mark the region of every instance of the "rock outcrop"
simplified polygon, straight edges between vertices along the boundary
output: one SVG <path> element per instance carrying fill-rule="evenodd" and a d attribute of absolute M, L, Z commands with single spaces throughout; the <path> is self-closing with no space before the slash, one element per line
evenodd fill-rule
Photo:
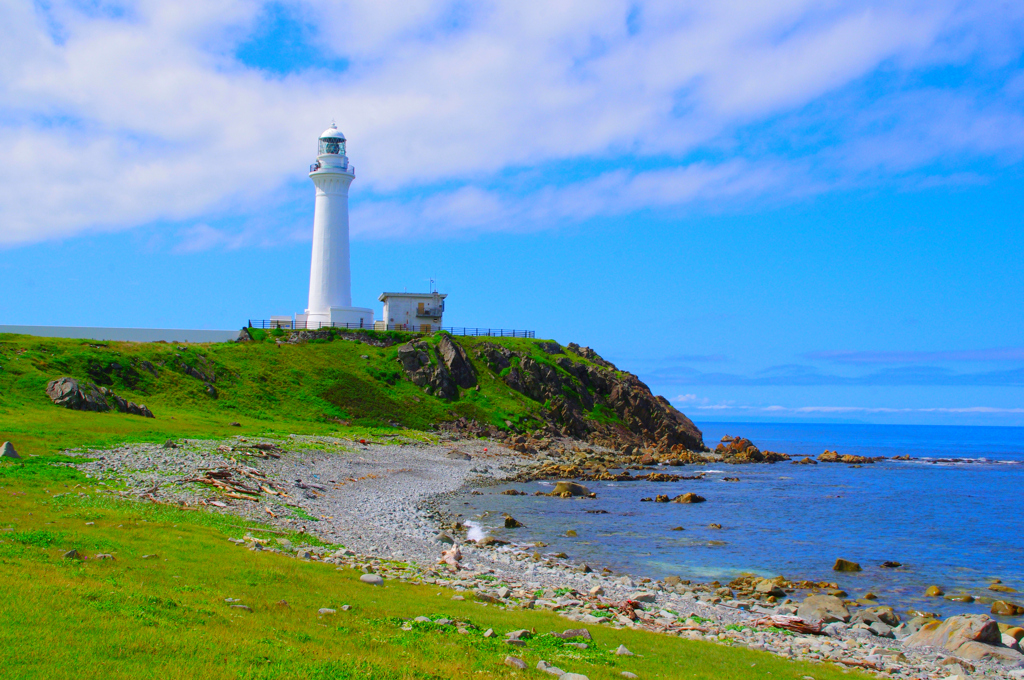
<path fill-rule="evenodd" d="M 477 381 L 475 372 L 463 348 L 457 344 L 447 335 L 442 335 L 438 343 L 437 350 L 439 357 L 447 369 L 453 382 L 462 388 L 470 388 L 476 385 Z"/>
<path fill-rule="evenodd" d="M 470 388 L 476 385 L 477 381 L 476 373 L 463 348 L 444 333 L 435 347 L 425 341 L 412 341 L 398 348 L 398 358 L 409 380 L 421 387 L 429 394 L 448 400 L 458 397 L 458 388 Z"/>
<path fill-rule="evenodd" d="M 841 455 L 834 451 L 827 450 L 818 456 L 818 461 L 832 463 L 843 463 L 860 465 L 873 463 L 877 460 L 881 460 L 885 458 L 874 458 L 848 454 Z"/>
<path fill-rule="evenodd" d="M 5 441 L 0 447 L 0 458 L 16 459 L 20 459 L 21 457 L 16 451 L 13 445 L 10 441 Z"/>
<path fill-rule="evenodd" d="M 496 343 L 485 343 L 475 350 L 476 357 L 515 391 L 545 406 L 547 419 L 564 435 L 597 440 L 605 438 L 632 445 L 657 448 L 661 452 L 707 451 L 700 430 L 664 398 L 653 395 L 648 387 L 634 375 L 619 371 L 589 348 L 570 343 L 564 350 L 555 343 L 537 343 L 547 358 L 514 351 Z M 583 361 L 572 359 L 570 353 Z"/>
<path fill-rule="evenodd" d="M 149 418 L 154 418 L 153 413 L 144 405 L 139 405 L 121 398 L 105 387 L 99 387 L 91 383 L 80 384 L 77 380 L 69 377 L 64 377 L 49 382 L 46 389 L 46 393 L 54 404 L 74 410 L 104 412 L 113 409 L 122 412 Z"/>

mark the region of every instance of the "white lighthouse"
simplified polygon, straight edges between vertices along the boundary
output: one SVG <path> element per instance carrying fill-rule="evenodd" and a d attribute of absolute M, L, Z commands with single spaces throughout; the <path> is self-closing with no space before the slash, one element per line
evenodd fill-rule
<path fill-rule="evenodd" d="M 315 328 L 322 325 L 373 327 L 374 315 L 372 309 L 352 307 L 349 238 L 348 201 L 349 188 L 355 177 L 354 167 L 349 164 L 346 154 L 346 138 L 334 123 L 319 137 L 319 151 L 316 163 L 311 166 L 309 175 L 316 187 L 313 239 L 308 306 L 305 313 L 296 315 L 296 322 L 306 321 L 307 327 Z"/>

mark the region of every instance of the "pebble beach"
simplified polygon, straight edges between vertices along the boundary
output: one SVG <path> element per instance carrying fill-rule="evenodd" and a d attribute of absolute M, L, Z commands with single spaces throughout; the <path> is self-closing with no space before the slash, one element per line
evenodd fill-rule
<path fill-rule="evenodd" d="M 567 625 L 626 626 L 729 645 L 740 645 L 792 658 L 835 664 L 897 678 L 1024 678 L 1024 667 L 1012 627 L 999 631 L 1000 637 L 983 649 L 967 646 L 957 652 L 921 643 L 929 618 L 901 616 L 883 603 L 847 601 L 834 583 L 750 576 L 730 583 L 686 581 L 676 577 L 654 579 L 579 562 L 540 543 L 497 539 L 453 512 L 453 502 L 478 489 L 493 493 L 530 479 L 537 462 L 500 442 L 478 439 L 441 438 L 430 444 L 400 437 L 374 442 L 292 435 L 282 440 L 236 438 L 228 441 L 181 440 L 160 445 L 131 444 L 114 449 L 68 451 L 84 459 L 78 468 L 101 483 L 106 493 L 138 501 L 177 504 L 207 512 L 234 514 L 266 525 L 311 534 L 331 546 L 303 545 L 277 538 L 271 531 L 241 530 L 233 539 L 241 548 L 272 551 L 393 579 L 448 586 L 455 598 L 472 598 L 490 607 L 553 609 L 567 619 Z M 550 498 L 551 503 L 588 503 L 588 498 Z"/>

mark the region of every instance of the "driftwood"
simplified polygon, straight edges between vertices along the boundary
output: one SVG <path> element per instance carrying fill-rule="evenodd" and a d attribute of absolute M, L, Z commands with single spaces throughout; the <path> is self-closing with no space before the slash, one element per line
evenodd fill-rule
<path fill-rule="evenodd" d="M 799 617 L 794 616 L 776 615 L 770 615 L 754 621 L 754 625 L 761 626 L 775 627 L 803 634 L 822 635 L 828 635 L 822 629 L 821 623 L 817 624 L 811 623 Z"/>
<path fill-rule="evenodd" d="M 844 659 L 832 659 L 832 661 L 848 666 L 853 667 L 863 668 L 871 670 L 880 671 L 884 669 L 874 664 L 867 662 L 846 660 Z"/>
<path fill-rule="evenodd" d="M 182 480 L 182 483 L 194 482 L 210 485 L 225 491 L 227 497 L 249 500 L 257 500 L 261 492 L 276 496 L 288 496 L 285 492 L 266 479 L 265 475 L 258 470 L 242 467 L 226 468 L 205 469 L 203 477 L 195 477 Z M 248 481 L 256 482 L 254 487 L 238 479 L 240 477 Z"/>
<path fill-rule="evenodd" d="M 636 612 L 636 608 L 640 608 L 639 603 L 632 601 L 626 600 L 618 606 L 620 613 L 634 622 L 639 618 Z"/>

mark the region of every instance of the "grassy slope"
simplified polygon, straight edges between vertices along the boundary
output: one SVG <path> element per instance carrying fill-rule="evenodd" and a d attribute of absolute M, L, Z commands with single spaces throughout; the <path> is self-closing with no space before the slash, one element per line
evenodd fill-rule
<path fill-rule="evenodd" d="M 390 581 L 382 590 L 360 584 L 356 573 L 267 553 L 251 553 L 225 541 L 244 532 L 238 519 L 200 511 L 131 503 L 97 493 L 97 486 L 61 464 L 60 447 L 184 436 L 217 436 L 250 432 L 383 433 L 369 427 L 382 413 L 416 426 L 428 418 L 463 414 L 497 418 L 528 415 L 535 406 L 484 373 L 482 390 L 451 405 L 430 398 L 409 384 L 380 382 L 365 371 L 391 369 L 388 351 L 348 342 L 281 347 L 274 344 L 191 346 L 183 353 L 172 346 L 117 344 L 94 348 L 86 342 L 0 336 L 0 440 L 12 439 L 26 461 L 0 461 L 0 655 L 4 677 L 181 677 L 322 678 L 523 677 L 500 662 L 510 650 L 500 642 L 424 628 L 402 632 L 394 619 L 443 613 L 503 632 L 524 627 L 543 632 L 573 625 L 551 613 L 530 611 L 508 612 L 450 599 L 450 591 Z M 771 655 L 631 631 L 592 627 L 597 648 L 582 654 L 544 646 L 539 640 L 516 652 L 534 666 L 539 657 L 592 678 L 614 678 L 627 669 L 645 678 L 838 678 L 852 675 L 834 668 L 790 663 Z M 43 392 L 46 381 L 64 374 L 87 380 L 89 362 L 166 361 L 176 353 L 193 361 L 199 352 L 217 366 L 219 399 L 210 399 L 197 380 L 165 369 L 157 380 L 145 373 L 132 390 L 120 376 L 110 386 L 124 397 L 148 404 L 158 416 L 153 420 L 113 413 L 79 413 L 52 406 Z M 351 379 L 365 391 L 351 404 L 333 405 L 321 395 Z M 60 556 L 74 546 L 89 556 L 101 552 L 115 554 L 116 561 L 70 561 Z M 317 609 L 351 604 L 353 610 L 322 619 Z M 641 657 L 613 657 L 606 652 L 623 643 Z M 324 417 L 362 418 L 363 426 L 342 427 Z M 375 413 L 353 413 L 361 398 L 374 400 Z M 226 597 L 240 598 L 253 612 L 228 609 Z"/>
<path fill-rule="evenodd" d="M 535 418 L 543 406 L 509 389 L 499 378 L 474 356 L 473 348 L 485 342 L 499 343 L 550 364 L 550 358 L 536 347 L 536 341 L 510 338 L 458 338 L 477 370 L 481 390 L 463 390 L 459 399 L 449 402 L 433 398 L 405 379 L 396 360 L 397 347 L 381 348 L 347 340 L 278 346 L 270 334 L 261 342 L 177 346 L 158 343 L 143 344 L 43 338 L 0 334 L 0 440 L 9 439 L 28 453 L 39 454 L 74 445 L 114 443 L 127 440 L 155 440 L 179 436 L 194 437 L 273 432 L 348 433 L 398 422 L 404 427 L 425 430 L 435 423 L 463 416 L 503 427 L 505 421 L 540 424 Z M 83 413 L 54 407 L 44 393 L 47 382 L 64 375 L 109 387 L 122 397 L 151 407 L 156 420 L 115 413 Z M 216 374 L 216 399 L 207 395 L 202 381 L 184 373 L 181 363 Z M 156 378 L 140 366 L 146 360 L 158 367 Z M 106 371 L 112 363 L 126 368 Z M 241 423 L 241 429 L 229 426 L 233 422 Z"/>

